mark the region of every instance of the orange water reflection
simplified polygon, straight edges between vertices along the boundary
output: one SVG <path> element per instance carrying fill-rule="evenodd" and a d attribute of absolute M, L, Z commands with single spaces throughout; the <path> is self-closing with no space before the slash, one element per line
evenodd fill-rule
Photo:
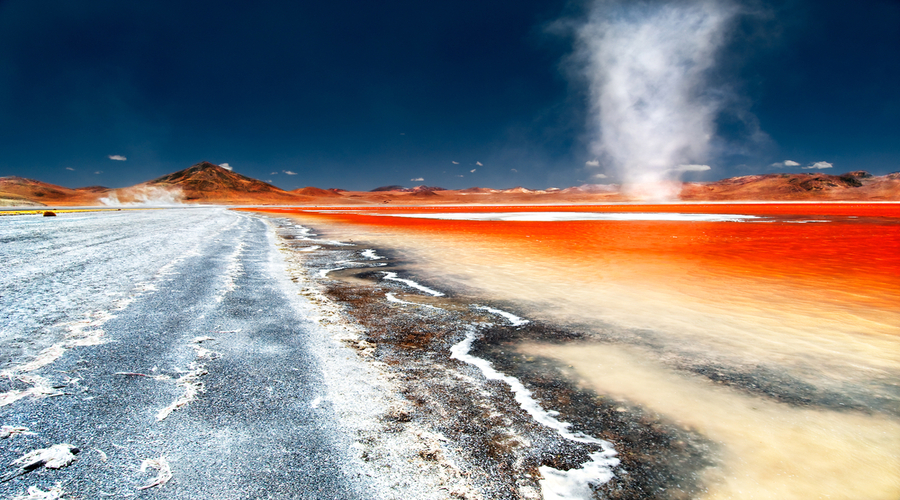
<path fill-rule="evenodd" d="M 895 309 L 900 300 L 900 204 L 859 204 L 624 205 L 596 207 L 443 207 L 375 208 L 357 212 L 313 212 L 301 210 L 267 210 L 273 212 L 302 212 L 305 217 L 368 227 L 382 233 L 438 235 L 493 251 L 558 268 L 560 273 L 588 280 L 599 278 L 665 283 L 687 293 L 705 296 L 713 289 L 732 286 L 737 279 L 743 287 L 766 287 L 776 284 L 842 308 L 850 305 Z M 370 213 L 399 213 L 541 211 L 569 211 L 724 213 L 772 216 L 769 222 L 563 221 L 541 222 L 463 221 L 374 216 Z M 796 223 L 800 220 L 820 218 L 829 222 Z"/>

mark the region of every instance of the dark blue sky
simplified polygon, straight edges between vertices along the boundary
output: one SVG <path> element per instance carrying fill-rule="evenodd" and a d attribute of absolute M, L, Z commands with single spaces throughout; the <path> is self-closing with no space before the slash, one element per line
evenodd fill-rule
<path fill-rule="evenodd" d="M 290 189 L 305 186 L 369 189 L 387 184 L 546 188 L 596 182 L 584 162 L 591 161 L 587 84 L 572 74 L 573 37 L 558 20 L 578 24 L 591 3 L 521 0 L 431 2 L 397 1 L 264 2 L 259 6 L 235 2 L 171 2 L 0 0 L 0 176 L 17 175 L 72 187 L 91 185 L 127 186 L 205 161 L 230 164 L 236 171 Z M 730 176 L 779 171 L 820 171 L 806 168 L 822 161 L 833 165 L 828 174 L 863 169 L 879 174 L 900 170 L 900 3 L 895 0 L 824 1 L 786 0 L 748 3 L 732 25 L 716 66 L 716 86 L 727 88 L 743 103 L 744 122 L 724 116 L 717 122 L 723 140 L 707 163 L 714 168 L 690 178 L 711 180 Z M 754 120 L 765 136 L 751 144 L 743 140 L 741 131 Z"/>

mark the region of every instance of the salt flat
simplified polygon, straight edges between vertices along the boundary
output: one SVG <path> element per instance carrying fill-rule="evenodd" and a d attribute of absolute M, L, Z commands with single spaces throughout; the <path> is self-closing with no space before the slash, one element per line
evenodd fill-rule
<path fill-rule="evenodd" d="M 18 430 L 3 440 L 0 456 L 5 482 L 0 483 L 0 497 L 22 495 L 31 486 L 47 492 L 57 485 L 67 499 L 138 496 L 145 498 L 371 498 L 410 493 L 415 484 L 403 486 L 375 482 L 358 458 L 361 448 L 334 413 L 322 364 L 331 334 L 310 319 L 310 306 L 288 277 L 270 226 L 260 218 L 216 208 L 198 208 L 61 215 L 55 218 L 9 217 L 0 220 L 3 271 L 0 275 L 0 343 L 3 377 L 0 381 L 0 424 Z M 10 464 L 27 452 L 67 443 L 80 450 L 73 463 L 57 469 L 44 467 L 25 473 Z M 341 378 L 355 381 L 351 361 L 343 361 Z M 380 408 L 376 397 L 358 402 L 376 415 Z"/>

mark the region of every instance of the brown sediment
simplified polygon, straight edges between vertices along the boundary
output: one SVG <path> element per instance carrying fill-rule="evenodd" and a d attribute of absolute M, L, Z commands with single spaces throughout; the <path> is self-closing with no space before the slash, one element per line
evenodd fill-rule
<path fill-rule="evenodd" d="M 617 470 L 616 478 L 597 489 L 602 498 L 618 499 L 643 498 L 664 498 L 671 499 L 694 498 L 704 491 L 704 486 L 698 479 L 703 470 L 715 465 L 718 452 L 716 445 L 698 434 L 682 427 L 647 409 L 594 391 L 573 377 L 569 366 L 553 358 L 524 354 L 517 347 L 524 342 L 541 342 L 552 345 L 565 345 L 585 340 L 585 334 L 546 325 L 532 323 L 524 327 L 515 329 L 493 327 L 483 330 L 483 335 L 474 346 L 474 354 L 489 361 L 500 371 L 526 382 L 534 397 L 561 413 L 560 419 L 571 423 L 581 432 L 613 442 L 621 463 Z"/>
<path fill-rule="evenodd" d="M 601 393 L 632 402 L 647 411 L 665 415 L 680 426 L 692 429 L 716 443 L 721 462 L 703 471 L 701 477 L 707 488 L 700 497 L 709 500 L 741 497 L 794 499 L 817 498 L 853 498 L 892 499 L 900 492 L 896 479 L 900 464 L 896 451 L 900 438 L 900 424 L 888 415 L 850 410 L 835 411 L 814 406 L 789 405 L 717 384 L 705 378 L 670 370 L 622 346 L 584 342 L 566 344 L 530 343 L 519 344 L 516 350 L 526 356 L 543 356 L 566 363 L 567 369 L 562 375 Z"/>

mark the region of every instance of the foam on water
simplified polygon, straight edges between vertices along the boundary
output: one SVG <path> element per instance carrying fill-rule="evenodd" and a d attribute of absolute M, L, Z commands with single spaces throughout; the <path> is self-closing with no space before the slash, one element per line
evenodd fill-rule
<path fill-rule="evenodd" d="M 401 282 L 411 287 L 437 297 L 444 296 L 442 292 L 437 291 L 420 284 L 412 280 L 400 278 L 397 275 L 397 273 L 391 272 L 383 272 L 384 276 L 383 279 Z"/>
<path fill-rule="evenodd" d="M 345 266 L 343 267 L 330 268 L 319 270 L 318 275 L 318 276 L 322 278 L 326 278 L 329 273 L 335 271 L 343 270 L 349 268 Z"/>
<path fill-rule="evenodd" d="M 541 490 L 544 500 L 579 500 L 593 497 L 593 493 L 590 487 L 591 484 L 602 484 L 612 479 L 613 475 L 607 458 L 601 450 L 590 454 L 591 461 L 584 464 L 579 468 L 561 471 L 548 466 L 539 466 L 539 472 L 544 478 L 540 480 Z"/>
<path fill-rule="evenodd" d="M 443 310 L 435 306 L 406 301 L 398 298 L 392 293 L 389 292 L 385 294 L 387 300 L 390 302 L 408 305 L 412 305 L 422 307 L 439 310 Z"/>
<path fill-rule="evenodd" d="M 516 378 L 502 373 L 494 369 L 489 361 L 469 354 L 471 347 L 477 335 L 477 330 L 470 326 L 465 338 L 451 347 L 451 357 L 477 367 L 487 379 L 501 381 L 509 385 L 515 396 L 517 403 L 539 423 L 554 430 L 565 439 L 581 443 L 599 445 L 602 449 L 591 454 L 591 461 L 586 463 L 580 468 L 567 471 L 562 471 L 546 466 L 539 468 L 544 479 L 539 482 L 545 498 L 563 499 L 576 498 L 585 498 L 590 495 L 589 484 L 603 484 L 613 477 L 612 468 L 619 464 L 619 460 L 615 457 L 617 453 L 610 442 L 587 435 L 579 431 L 572 432 L 570 423 L 561 421 L 554 417 L 555 412 L 544 410 L 532 396 L 530 391 Z"/>
<path fill-rule="evenodd" d="M 521 326 L 530 322 L 511 313 L 497 309 L 485 306 L 473 306 L 474 309 L 484 310 L 493 314 L 501 316 L 505 318 L 509 321 L 512 326 Z"/>
<path fill-rule="evenodd" d="M 375 250 L 373 249 L 366 249 L 361 252 L 361 256 L 364 258 L 371 260 L 379 260 L 384 259 L 384 257 L 377 255 Z"/>
<path fill-rule="evenodd" d="M 548 222 L 555 221 L 666 221 L 689 222 L 737 222 L 758 220 L 762 217 L 751 215 L 723 214 L 681 213 L 644 213 L 640 212 L 624 213 L 580 212 L 504 212 L 482 213 L 423 213 L 413 214 L 372 212 L 366 214 L 380 216 L 448 220 Z"/>

